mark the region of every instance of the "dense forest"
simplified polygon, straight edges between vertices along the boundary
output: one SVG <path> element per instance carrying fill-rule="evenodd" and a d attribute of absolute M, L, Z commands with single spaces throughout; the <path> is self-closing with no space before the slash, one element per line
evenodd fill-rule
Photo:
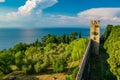
<path fill-rule="evenodd" d="M 120 80 L 120 25 L 115 26 L 111 25 L 108 25 L 104 34 L 102 38 L 102 42 L 104 42 L 104 47 L 106 50 L 109 56 L 109 59 L 108 57 L 107 61 L 110 66 L 110 70 L 113 74 L 114 75 L 117 77 L 117 80 Z M 109 74 L 108 72 L 107 74 Z"/>
<path fill-rule="evenodd" d="M 65 35 L 59 36 L 48 34 L 48 35 L 43 37 L 40 41 L 38 40 L 33 43 L 30 44 L 22 43 L 17 44 L 13 47 L 7 50 L 5 49 L 0 51 L 0 78 L 5 75 L 15 71 L 21 71 L 25 74 L 38 74 L 51 70 L 55 73 L 64 72 L 67 70 L 68 70 L 69 64 L 75 61 L 80 61 L 87 45 L 88 41 L 88 39 L 84 38 L 81 37 L 81 33 L 72 32 L 70 35 Z M 78 68 L 74 67 L 73 70 L 66 79 L 72 80 L 76 77 L 73 75 L 75 75 Z"/>

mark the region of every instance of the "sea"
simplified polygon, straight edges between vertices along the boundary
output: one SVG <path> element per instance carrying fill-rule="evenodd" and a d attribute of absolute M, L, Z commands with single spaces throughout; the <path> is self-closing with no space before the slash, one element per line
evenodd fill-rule
<path fill-rule="evenodd" d="M 90 33 L 90 29 L 88 28 L 38 28 L 32 29 L 34 28 L 30 29 L 22 28 L 23 29 L 19 28 L 0 28 L 0 50 L 4 49 L 8 49 L 11 48 L 16 44 L 20 43 L 20 42 L 24 43 L 28 43 L 28 44 L 33 42 L 37 40 L 41 40 L 42 37 L 48 34 L 57 35 L 59 36 L 65 34 L 69 35 L 71 32 L 76 32 L 80 33 L 80 32 L 82 33 L 82 37 L 88 38 L 90 34 L 88 33 Z M 101 35 L 104 33 L 105 29 L 101 29 Z"/>

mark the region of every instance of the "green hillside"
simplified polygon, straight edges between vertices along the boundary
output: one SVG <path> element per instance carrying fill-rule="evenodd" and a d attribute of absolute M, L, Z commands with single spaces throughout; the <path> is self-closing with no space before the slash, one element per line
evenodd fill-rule
<path fill-rule="evenodd" d="M 79 62 L 83 55 L 87 45 L 88 41 L 88 39 L 84 38 L 78 38 L 77 33 L 74 32 L 70 34 L 72 35 L 67 36 L 69 35 L 57 36 L 49 34 L 48 35 L 43 37 L 41 42 L 37 40 L 36 42 L 30 44 L 22 43 L 16 44 L 14 47 L 7 50 L 5 49 L 1 51 L 0 52 L 0 74 L 1 78 L 8 74 L 12 72 L 21 71 L 22 71 L 22 74 L 30 75 L 46 74 L 63 73 L 64 73 L 67 75 L 66 79 L 70 79 L 73 80 L 75 77 L 76 73 L 78 69 Z M 69 71 L 69 75 L 68 73 Z M 17 79 L 19 79 L 18 77 Z"/>

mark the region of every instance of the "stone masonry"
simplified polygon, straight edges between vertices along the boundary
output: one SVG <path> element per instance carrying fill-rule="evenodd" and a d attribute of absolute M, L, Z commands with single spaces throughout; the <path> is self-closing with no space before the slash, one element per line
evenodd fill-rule
<path fill-rule="evenodd" d="M 100 38 L 100 20 L 91 20 L 90 23 L 90 38 L 92 41 L 92 52 L 96 54 L 99 54 L 99 50 Z"/>

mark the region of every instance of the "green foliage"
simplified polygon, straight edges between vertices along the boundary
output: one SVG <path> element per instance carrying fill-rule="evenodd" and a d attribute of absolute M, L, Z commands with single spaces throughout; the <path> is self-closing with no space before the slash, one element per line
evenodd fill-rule
<path fill-rule="evenodd" d="M 104 33 L 102 37 L 103 38 L 103 42 L 107 39 L 110 34 L 113 27 L 113 25 L 107 25 L 106 31 Z"/>
<path fill-rule="evenodd" d="M 73 71 L 72 73 L 72 77 L 73 79 L 71 80 L 75 80 L 77 73 L 79 69 L 77 66 Z"/>
<path fill-rule="evenodd" d="M 50 37 L 51 37 L 51 34 L 46 35 L 48 36 L 43 36 L 42 39 L 41 39 L 43 44 L 45 45 L 46 44 L 46 40 Z"/>
<path fill-rule="evenodd" d="M 23 59 L 25 55 L 24 52 L 19 51 L 19 53 L 18 51 L 15 55 L 15 62 L 17 67 L 21 70 L 23 63 Z"/>
<path fill-rule="evenodd" d="M 78 38 L 78 33 L 77 32 L 73 32 L 69 35 L 64 34 L 61 36 L 57 36 L 49 34 L 47 36 L 43 36 L 42 40 L 42 44 L 45 45 L 49 44 L 50 43 L 54 43 L 58 44 L 63 43 L 67 43 L 67 44 L 72 41 Z M 80 32 L 79 34 L 79 38 L 83 37 L 82 36 Z"/>
<path fill-rule="evenodd" d="M 72 75 L 67 75 L 65 78 L 65 80 L 73 80 L 72 77 Z"/>
<path fill-rule="evenodd" d="M 88 39 L 82 38 L 80 38 L 80 39 L 72 41 L 66 48 L 67 51 L 71 53 L 71 58 L 73 61 L 78 60 L 80 60 L 82 56 L 83 55 L 87 45 L 88 41 Z"/>
<path fill-rule="evenodd" d="M 70 35 L 70 41 L 72 41 L 76 39 L 76 36 L 79 34 L 76 32 L 72 32 Z"/>
<path fill-rule="evenodd" d="M 29 47 L 25 52 L 25 56 L 23 60 L 24 63 L 22 70 L 26 74 L 26 73 L 33 73 L 36 72 L 37 73 L 40 72 L 40 68 L 43 68 L 41 66 L 43 66 L 44 63 L 44 61 L 43 61 L 44 59 L 43 58 L 44 58 L 42 53 L 41 53 L 41 48 L 40 47 L 34 47 L 34 46 Z M 27 70 L 26 67 L 30 67 Z M 39 66 L 40 65 L 40 67 Z M 42 57 L 43 57 L 43 58 Z M 32 71 L 32 72 L 31 72 Z"/>
<path fill-rule="evenodd" d="M 16 44 L 13 48 L 14 51 L 16 52 L 21 51 L 25 51 L 28 46 L 27 44 L 23 43 L 18 43 L 20 44 Z"/>
<path fill-rule="evenodd" d="M 53 70 L 53 71 L 59 73 L 57 72 L 61 72 L 65 70 L 67 62 L 66 63 L 65 57 L 61 56 L 60 56 L 56 58 L 55 58 L 52 64 Z"/>
<path fill-rule="evenodd" d="M 53 43 L 57 43 L 57 40 L 55 36 L 50 36 L 50 37 L 46 39 L 46 44 Z"/>
<path fill-rule="evenodd" d="M 65 43 L 69 43 L 70 41 L 70 39 L 68 35 L 63 34 L 59 39 L 60 39 L 60 42 Z"/>
<path fill-rule="evenodd" d="M 37 62 L 34 66 L 36 73 L 40 73 L 42 69 L 41 66 L 40 62 Z"/>
<path fill-rule="evenodd" d="M 5 74 L 6 74 L 12 71 L 10 67 L 11 64 L 14 64 L 14 55 L 10 52 L 6 50 L 4 50 L 0 52 L 0 71 L 1 71 Z"/>
<path fill-rule="evenodd" d="M 105 72 L 104 77 L 105 78 L 108 80 L 112 79 L 110 80 L 116 80 L 116 77 L 114 76 L 113 75 L 109 69 L 108 68 Z"/>
<path fill-rule="evenodd" d="M 109 56 L 108 60 L 108 64 L 109 62 L 111 72 L 117 77 L 117 80 L 120 80 L 120 26 L 118 25 L 119 26 L 115 26 L 113 27 L 111 32 L 104 44 L 104 48 L 106 49 Z"/>
<path fill-rule="evenodd" d="M 79 35 L 79 38 L 82 38 L 82 35 L 80 31 L 78 35 Z"/>
<path fill-rule="evenodd" d="M 72 74 L 66 76 L 65 80 L 75 80 L 77 73 L 79 69 L 78 67 L 75 67 L 72 72 Z"/>
<path fill-rule="evenodd" d="M 54 43 L 50 43 L 48 44 L 44 47 L 44 51 L 48 51 L 55 50 L 55 48 L 58 46 Z"/>
<path fill-rule="evenodd" d="M 24 74 L 27 74 L 32 72 L 32 65 L 30 64 L 28 65 L 24 65 L 22 66 L 22 70 Z"/>
<path fill-rule="evenodd" d="M 81 38 L 81 32 L 79 35 L 80 39 L 77 39 L 77 34 L 78 33 L 74 32 L 69 35 L 65 35 L 65 34 L 61 36 L 57 36 L 49 34 L 48 35 L 43 37 L 42 40 L 42 42 L 38 41 L 38 40 L 33 43 L 29 44 L 23 43 L 16 44 L 14 47 L 7 50 L 4 50 L 0 51 L 0 77 L 3 74 L 7 74 L 11 72 L 12 72 L 12 70 L 11 66 L 13 65 L 17 68 L 16 70 L 24 71 L 22 72 L 25 74 L 32 74 L 37 73 L 37 74 L 41 73 L 50 68 L 52 71 L 57 73 L 62 72 L 67 70 L 67 68 L 69 61 L 72 61 L 81 59 L 87 45 L 88 40 L 84 38 Z"/>
<path fill-rule="evenodd" d="M 0 80 L 2 80 L 3 74 L 4 73 L 0 72 Z"/>

